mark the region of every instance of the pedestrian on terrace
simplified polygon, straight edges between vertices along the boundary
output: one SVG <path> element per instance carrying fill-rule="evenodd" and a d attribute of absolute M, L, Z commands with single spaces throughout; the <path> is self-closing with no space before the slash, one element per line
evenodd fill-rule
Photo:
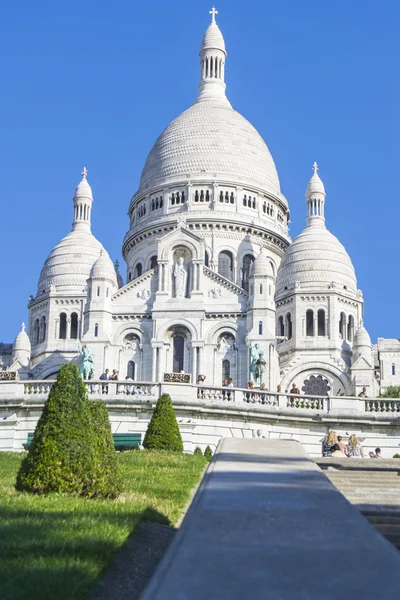
<path fill-rule="evenodd" d="M 346 453 L 349 458 L 360 459 L 364 458 L 364 452 L 363 448 L 356 435 L 352 434 L 349 438 L 348 443 L 346 449 Z"/>
<path fill-rule="evenodd" d="M 323 441 L 322 442 L 322 456 L 325 457 L 331 457 L 332 455 L 331 451 L 334 445 L 338 444 L 338 441 L 337 436 L 335 431 L 331 431 L 326 434 L 326 435 Z"/>

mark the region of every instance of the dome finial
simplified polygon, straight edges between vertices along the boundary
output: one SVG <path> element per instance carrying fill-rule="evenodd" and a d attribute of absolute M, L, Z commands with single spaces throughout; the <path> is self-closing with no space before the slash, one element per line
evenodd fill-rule
<path fill-rule="evenodd" d="M 218 14 L 218 9 L 217 11 L 214 5 L 211 10 L 209 12 L 212 16 L 212 23 L 216 23 L 216 19 L 215 18 L 216 14 Z"/>
<path fill-rule="evenodd" d="M 314 174 L 318 174 L 317 173 L 319 169 L 318 164 L 317 165 L 316 161 L 314 161 L 313 165 L 312 169 L 313 167 Z"/>
<path fill-rule="evenodd" d="M 25 327 L 26 327 L 24 322 L 22 322 L 21 327 L 21 331 L 25 331 Z"/>
<path fill-rule="evenodd" d="M 85 166 L 84 165 L 82 172 L 81 171 L 82 179 L 86 180 L 87 178 L 87 170 Z"/>

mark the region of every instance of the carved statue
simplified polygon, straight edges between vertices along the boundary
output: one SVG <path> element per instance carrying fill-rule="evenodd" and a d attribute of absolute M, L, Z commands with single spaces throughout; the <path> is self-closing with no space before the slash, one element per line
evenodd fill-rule
<path fill-rule="evenodd" d="M 253 379 L 255 384 L 261 384 L 263 376 L 266 370 L 266 362 L 264 358 L 264 351 L 259 347 L 258 343 L 253 344 L 249 343 L 250 355 L 250 361 L 251 359 L 250 367 L 251 375 Z"/>
<path fill-rule="evenodd" d="M 184 258 L 180 257 L 176 263 L 174 267 L 175 289 L 175 298 L 184 298 L 186 294 L 186 290 L 187 272 L 184 266 Z"/>
<path fill-rule="evenodd" d="M 235 349 L 235 343 L 234 338 L 230 335 L 222 335 L 218 341 L 217 346 L 217 352 L 223 354 Z"/>
<path fill-rule="evenodd" d="M 79 369 L 83 380 L 88 380 L 92 378 L 94 373 L 94 357 L 86 346 L 78 346 L 79 360 Z"/>

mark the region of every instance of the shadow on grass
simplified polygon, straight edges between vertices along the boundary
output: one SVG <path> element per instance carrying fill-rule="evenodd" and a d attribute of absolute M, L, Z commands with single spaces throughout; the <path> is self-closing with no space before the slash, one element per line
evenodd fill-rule
<path fill-rule="evenodd" d="M 117 506 L 119 512 L 110 510 L 102 504 L 97 511 L 93 510 L 93 506 L 90 500 L 87 509 L 72 506 L 70 510 L 51 511 L 47 507 L 42 510 L 36 507 L 28 506 L 11 507 L 3 504 L 0 509 L 0 595 L 3 600 L 48 600 L 82 600 L 88 597 L 95 582 L 128 540 L 136 535 L 137 527 L 144 521 L 170 526 L 169 518 L 150 506 L 142 510 L 133 510 L 127 505 Z"/>

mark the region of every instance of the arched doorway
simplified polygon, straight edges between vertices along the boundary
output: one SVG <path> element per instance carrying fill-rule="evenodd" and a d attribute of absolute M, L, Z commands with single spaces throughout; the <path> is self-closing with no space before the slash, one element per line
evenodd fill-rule
<path fill-rule="evenodd" d="M 223 332 L 218 336 L 214 364 L 214 381 L 215 385 L 221 385 L 225 379 L 232 378 L 234 385 L 238 385 L 237 376 L 237 357 L 235 336 L 230 332 Z"/>

